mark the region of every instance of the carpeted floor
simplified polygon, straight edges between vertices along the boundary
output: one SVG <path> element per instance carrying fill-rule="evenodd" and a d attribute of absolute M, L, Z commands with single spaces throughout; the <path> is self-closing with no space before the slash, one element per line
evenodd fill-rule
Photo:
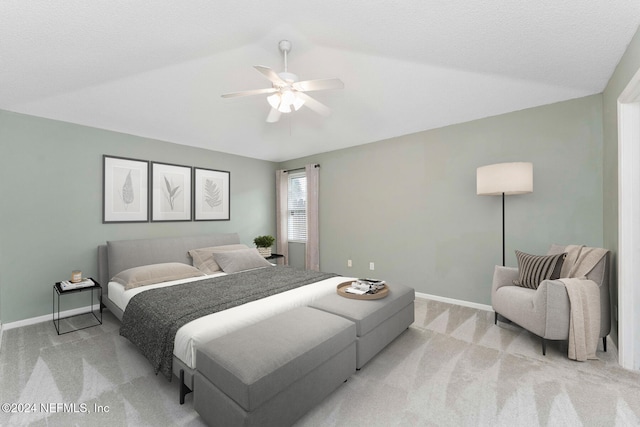
<path fill-rule="evenodd" d="M 419 298 L 416 302 L 416 321 L 412 326 L 336 391 L 299 421 L 296 426 L 535 426 L 542 425 L 627 426 L 640 425 L 640 372 L 627 371 L 618 366 L 616 350 L 610 340 L 607 353 L 598 351 L 599 360 L 580 363 L 566 359 L 566 343 L 554 342 L 547 347 L 547 356 L 542 356 L 539 339 L 513 325 L 493 326 L 493 313 Z M 178 404 L 178 380 L 169 382 L 153 373 L 148 363 L 128 341 L 118 335 L 118 320 L 105 311 L 104 325 L 58 336 L 51 322 L 5 331 L 0 353 L 0 403 L 16 404 L 11 409 L 23 409 L 22 413 L 0 412 L 0 425 L 67 426 L 125 426 L 198 426 L 205 425 L 193 409 L 191 394 L 183 406 Z"/>

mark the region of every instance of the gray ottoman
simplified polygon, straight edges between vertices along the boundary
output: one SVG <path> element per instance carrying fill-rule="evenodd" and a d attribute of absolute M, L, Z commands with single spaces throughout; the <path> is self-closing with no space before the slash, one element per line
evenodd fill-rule
<path fill-rule="evenodd" d="M 210 426 L 286 426 L 292 424 L 343 383 L 355 372 L 356 351 L 355 347 L 356 327 L 354 323 L 341 317 L 307 307 L 300 307 L 267 319 L 211 341 L 197 350 L 194 383 L 194 408 Z"/>
<path fill-rule="evenodd" d="M 356 366 L 358 370 L 381 350 L 412 324 L 414 320 L 414 308 L 415 292 L 413 288 L 397 284 L 391 285 L 387 284 L 390 293 L 384 298 L 376 300 L 361 300 L 346 298 L 338 295 L 337 293 L 323 297 L 314 302 L 310 306 L 327 312 L 341 316 L 356 323 L 357 333 L 357 361 Z"/>

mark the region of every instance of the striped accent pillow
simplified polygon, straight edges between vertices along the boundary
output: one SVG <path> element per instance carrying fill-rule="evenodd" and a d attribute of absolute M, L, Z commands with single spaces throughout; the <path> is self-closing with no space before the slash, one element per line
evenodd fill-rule
<path fill-rule="evenodd" d="M 513 281 L 514 285 L 533 289 L 537 289 L 540 283 L 544 280 L 551 279 L 551 280 L 560 278 L 560 274 L 564 260 L 567 254 L 566 253 L 551 255 L 540 256 L 527 254 L 516 250 L 515 252 L 518 264 L 519 278 Z"/>

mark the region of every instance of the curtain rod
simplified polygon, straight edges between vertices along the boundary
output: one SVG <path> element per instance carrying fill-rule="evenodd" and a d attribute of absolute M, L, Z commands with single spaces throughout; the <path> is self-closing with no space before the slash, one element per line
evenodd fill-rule
<path fill-rule="evenodd" d="M 283 171 L 286 173 L 293 172 L 303 170 L 305 170 L 305 167 L 303 167 L 299 168 L 286 170 Z M 319 168 L 320 166 L 320 164 L 315 164 L 313 165 L 315 168 Z"/>

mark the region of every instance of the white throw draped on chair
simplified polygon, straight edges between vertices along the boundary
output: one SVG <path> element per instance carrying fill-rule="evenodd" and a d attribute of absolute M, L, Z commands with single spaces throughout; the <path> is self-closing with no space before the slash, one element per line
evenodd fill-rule
<path fill-rule="evenodd" d="M 600 292 L 597 284 L 591 280 L 580 278 L 564 278 L 560 279 L 565 285 L 571 306 L 570 319 L 568 349 L 568 358 L 577 361 L 585 361 L 589 359 L 597 359 L 596 352 L 599 340 L 600 322 Z"/>
<path fill-rule="evenodd" d="M 562 267 L 561 280 L 565 285 L 570 303 L 570 318 L 568 356 L 571 360 L 584 361 L 591 359 L 597 359 L 596 352 L 599 337 L 601 318 L 600 291 L 597 283 L 586 278 L 587 274 L 594 268 L 607 253 L 606 249 L 585 247 L 584 245 L 568 245 L 565 249 L 567 255 Z"/>

